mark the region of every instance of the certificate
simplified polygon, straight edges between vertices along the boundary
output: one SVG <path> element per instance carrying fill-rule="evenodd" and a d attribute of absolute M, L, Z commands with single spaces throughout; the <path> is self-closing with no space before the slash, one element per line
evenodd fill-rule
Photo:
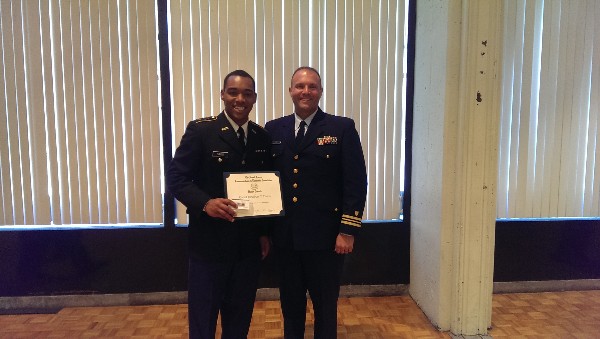
<path fill-rule="evenodd" d="M 274 171 L 272 172 L 228 172 L 224 173 L 226 197 L 235 202 L 239 206 L 236 210 L 236 218 L 280 216 L 284 214 L 279 172 Z"/>

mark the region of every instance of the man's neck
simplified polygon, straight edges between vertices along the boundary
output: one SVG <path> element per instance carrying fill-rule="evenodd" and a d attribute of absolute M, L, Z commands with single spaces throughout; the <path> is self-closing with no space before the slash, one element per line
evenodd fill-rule
<path fill-rule="evenodd" d="M 298 117 L 303 120 L 304 120 L 310 116 L 317 111 L 318 111 L 318 109 L 314 111 L 297 111 L 295 112 Z"/>

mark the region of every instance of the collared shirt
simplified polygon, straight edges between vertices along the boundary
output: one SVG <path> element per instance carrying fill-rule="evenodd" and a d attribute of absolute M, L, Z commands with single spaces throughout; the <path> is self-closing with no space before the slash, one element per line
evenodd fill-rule
<path fill-rule="evenodd" d="M 293 135 L 297 135 L 298 131 L 299 130 L 301 121 L 304 121 L 296 114 L 294 114 L 295 118 L 295 134 Z M 305 133 L 308 128 L 318 109 L 315 112 L 310 115 L 305 119 L 304 120 L 306 124 L 306 128 Z"/>
<path fill-rule="evenodd" d="M 227 119 L 231 125 L 233 129 L 236 133 L 237 135 L 237 131 L 240 126 L 235 123 L 229 116 L 225 111 L 225 115 Z M 248 129 L 248 125 L 250 120 L 248 120 L 241 126 L 244 131 L 245 135 L 245 141 L 247 142 Z"/>

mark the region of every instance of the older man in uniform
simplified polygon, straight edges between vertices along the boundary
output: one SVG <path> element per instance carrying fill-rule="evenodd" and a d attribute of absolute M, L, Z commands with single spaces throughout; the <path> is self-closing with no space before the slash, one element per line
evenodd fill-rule
<path fill-rule="evenodd" d="M 245 71 L 237 70 L 225 76 L 221 93 L 224 109 L 218 116 L 194 120 L 189 123 L 168 169 L 167 184 L 174 196 L 186 206 L 189 217 L 189 264 L 188 301 L 190 338 L 214 339 L 219 311 L 221 315 L 222 338 L 246 338 L 251 320 L 260 268 L 260 262 L 269 252 L 269 240 L 266 235 L 268 226 L 265 219 L 235 219 L 237 205 L 232 200 L 225 198 L 224 172 L 256 171 L 271 170 L 271 139 L 264 129 L 249 120 L 249 114 L 256 100 L 254 79 Z"/>
<path fill-rule="evenodd" d="M 277 255 L 280 271 L 280 297 L 284 320 L 284 338 L 304 338 L 307 302 L 306 291 L 310 294 L 315 316 L 314 337 L 325 339 L 336 338 L 337 326 L 337 304 L 344 256 L 353 251 L 355 235 L 359 233 L 366 196 L 367 185 L 365 164 L 361 144 L 353 120 L 328 114 L 322 111 L 318 105 L 323 92 L 320 75 L 314 68 L 301 67 L 294 72 L 289 90 L 295 109 L 295 113 L 269 122 L 265 125 L 273 140 L 273 156 L 275 168 L 280 171 L 281 175 L 285 214 L 273 228 L 273 242 Z"/>

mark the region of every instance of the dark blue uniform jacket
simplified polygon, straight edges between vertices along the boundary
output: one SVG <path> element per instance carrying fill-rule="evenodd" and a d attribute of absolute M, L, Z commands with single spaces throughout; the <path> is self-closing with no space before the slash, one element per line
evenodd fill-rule
<path fill-rule="evenodd" d="M 338 233 L 357 234 L 362 226 L 362 215 L 365 204 L 367 185 L 365 162 L 359 137 L 352 119 L 330 115 L 319 109 L 312 121 L 300 146 L 295 147 L 294 114 L 268 122 L 264 127 L 272 136 L 272 152 L 275 169 L 281 172 L 281 176 L 285 215 L 277 220 L 273 230 L 273 241 L 276 246 L 285 247 L 291 246 L 297 250 L 333 250 Z"/>
<path fill-rule="evenodd" d="M 271 139 L 264 129 L 251 121 L 248 126 L 246 151 L 239 142 L 236 133 L 222 111 L 218 116 L 194 120 L 189 123 L 169 167 L 167 174 L 167 186 L 171 193 L 186 206 L 189 217 L 189 233 L 190 255 L 215 260 L 226 260 L 260 253 L 260 245 L 258 237 L 267 233 L 267 223 L 271 220 L 259 219 L 236 219 L 233 223 L 220 219 L 210 217 L 202 210 L 209 199 L 214 198 L 225 197 L 224 172 L 266 171 L 272 170 Z"/>

